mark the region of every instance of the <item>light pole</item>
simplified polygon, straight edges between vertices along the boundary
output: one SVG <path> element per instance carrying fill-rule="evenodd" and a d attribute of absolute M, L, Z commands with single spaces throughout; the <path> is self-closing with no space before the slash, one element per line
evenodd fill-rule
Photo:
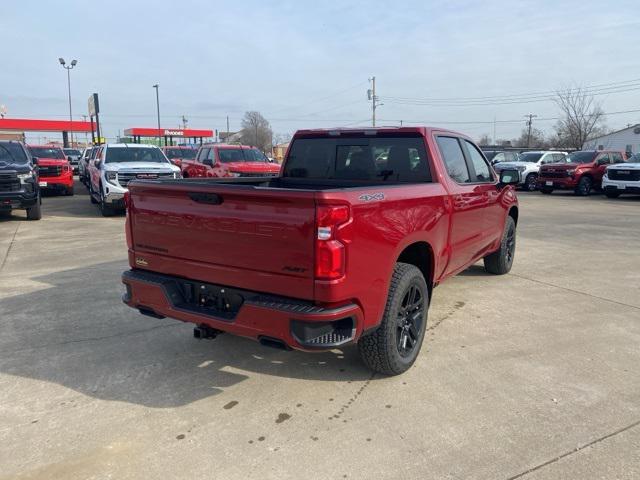
<path fill-rule="evenodd" d="M 73 142 L 72 119 L 72 107 L 71 99 L 70 76 L 70 70 L 74 68 L 77 64 L 77 60 L 73 59 L 68 67 L 65 61 L 61 56 L 58 62 L 67 70 L 68 84 L 68 94 L 69 110 L 70 130 L 71 142 L 71 146 L 73 146 Z"/>
<path fill-rule="evenodd" d="M 158 139 L 159 145 L 160 146 L 162 146 L 161 135 L 160 117 L 159 102 L 159 84 L 154 84 L 153 87 L 156 91 L 157 114 Z"/>

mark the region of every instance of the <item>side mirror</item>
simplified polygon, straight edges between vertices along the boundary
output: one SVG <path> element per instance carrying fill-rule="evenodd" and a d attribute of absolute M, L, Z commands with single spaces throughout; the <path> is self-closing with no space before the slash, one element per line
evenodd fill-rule
<path fill-rule="evenodd" d="M 38 165 L 38 161 L 39 161 L 38 157 L 32 157 L 32 161 L 33 165 Z"/>
<path fill-rule="evenodd" d="M 512 185 L 517 185 L 520 181 L 520 172 L 516 169 L 504 169 L 506 170 L 501 170 L 500 175 L 499 183 L 501 186 Z"/>

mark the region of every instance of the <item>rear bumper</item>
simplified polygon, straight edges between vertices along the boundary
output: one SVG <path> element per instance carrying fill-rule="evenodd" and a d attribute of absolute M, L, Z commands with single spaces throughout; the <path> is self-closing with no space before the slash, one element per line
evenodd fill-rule
<path fill-rule="evenodd" d="M 134 269 L 123 273 L 122 280 L 127 289 L 123 297 L 124 303 L 148 315 L 173 318 L 181 321 L 202 325 L 233 334 L 258 340 L 263 338 L 276 339 L 294 349 L 308 351 L 326 350 L 355 342 L 362 333 L 363 313 L 360 307 L 353 303 L 327 308 L 304 301 L 217 285 Z M 212 303 L 229 307 L 239 296 L 242 300 L 239 308 L 225 311 L 202 305 L 201 291 L 214 292 L 218 295 Z"/>

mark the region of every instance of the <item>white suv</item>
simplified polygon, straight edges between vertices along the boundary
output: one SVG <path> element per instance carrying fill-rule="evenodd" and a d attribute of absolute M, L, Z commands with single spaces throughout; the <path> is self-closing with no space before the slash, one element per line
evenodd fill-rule
<path fill-rule="evenodd" d="M 517 161 L 513 162 L 501 162 L 494 165 L 494 168 L 498 174 L 504 169 L 517 169 L 520 173 L 520 184 L 526 191 L 534 191 L 536 188 L 536 182 L 541 165 L 553 163 L 566 163 L 567 153 L 558 151 L 528 151 L 520 154 Z"/>
<path fill-rule="evenodd" d="M 136 179 L 181 178 L 180 169 L 171 163 L 158 147 L 150 145 L 121 143 L 119 144 L 108 144 L 100 146 L 95 156 L 89 163 L 88 167 L 89 187 L 91 202 L 99 204 L 103 216 L 109 216 L 125 208 L 124 201 L 124 195 L 127 190 L 127 186 L 130 181 Z"/>

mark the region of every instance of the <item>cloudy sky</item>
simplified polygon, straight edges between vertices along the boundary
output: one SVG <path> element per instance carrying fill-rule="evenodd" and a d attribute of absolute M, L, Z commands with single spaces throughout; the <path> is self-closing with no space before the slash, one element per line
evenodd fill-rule
<path fill-rule="evenodd" d="M 225 2 L 186 0 L 178 2 L 116 0 L 100 3 L 72 0 L 49 2 L 26 0 L 3 4 L 0 19 L 0 38 L 3 49 L 3 66 L 0 76 L 0 104 L 7 105 L 7 117 L 64 118 L 68 115 L 66 75 L 56 59 L 79 60 L 72 74 L 73 110 L 78 120 L 86 112 L 88 95 L 99 92 L 106 136 L 113 137 L 129 126 L 155 126 L 155 95 L 152 84 L 160 83 L 162 127 L 178 127 L 182 114 L 188 118 L 190 127 L 225 129 L 225 116 L 229 114 L 232 130 L 238 127 L 244 110 L 258 110 L 270 121 L 276 133 L 292 132 L 297 128 L 369 124 L 371 112 L 366 96 L 369 76 L 376 76 L 381 105 L 378 110 L 379 124 L 420 123 L 445 126 L 478 137 L 485 132 L 493 137 L 494 119 L 498 138 L 518 136 L 528 112 L 539 116 L 534 125 L 549 133 L 558 112 L 548 95 L 560 88 L 576 84 L 592 88 L 607 115 L 607 127 L 616 128 L 640 121 L 640 7 L 637 0 L 600 2 L 580 1 L 424 1 L 368 2 L 338 1 L 243 1 Z"/>

